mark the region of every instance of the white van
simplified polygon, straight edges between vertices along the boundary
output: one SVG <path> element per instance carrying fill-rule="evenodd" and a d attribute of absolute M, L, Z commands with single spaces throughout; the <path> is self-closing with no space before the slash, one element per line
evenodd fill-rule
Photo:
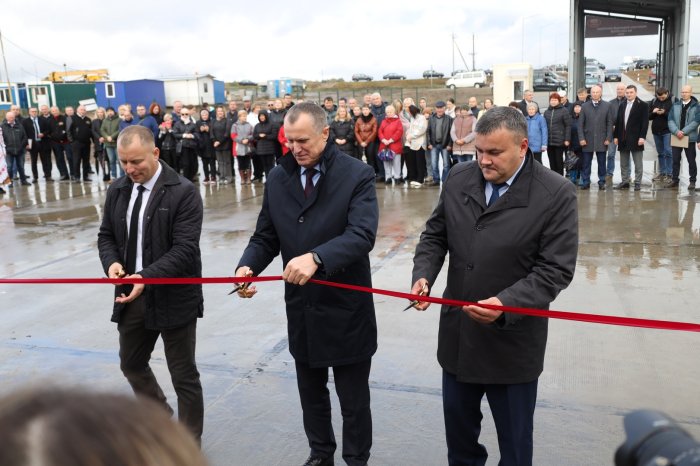
<path fill-rule="evenodd" d="M 452 89 L 456 88 L 471 87 L 478 88 L 487 86 L 487 77 L 484 71 L 480 70 L 474 70 L 476 71 L 462 72 L 457 73 L 446 81 L 446 86 Z"/>

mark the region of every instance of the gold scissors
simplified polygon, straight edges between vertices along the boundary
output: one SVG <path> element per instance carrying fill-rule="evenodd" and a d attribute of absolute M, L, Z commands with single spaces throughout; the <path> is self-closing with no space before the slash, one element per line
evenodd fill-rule
<path fill-rule="evenodd" d="M 412 300 L 409 304 L 403 311 L 404 312 L 419 305 L 421 301 L 417 300 Z M 428 292 L 428 288 L 427 284 L 423 284 L 423 288 L 419 294 L 419 296 L 425 296 Z"/>
<path fill-rule="evenodd" d="M 126 272 L 122 267 L 117 273 L 117 278 L 124 278 L 126 276 Z"/>

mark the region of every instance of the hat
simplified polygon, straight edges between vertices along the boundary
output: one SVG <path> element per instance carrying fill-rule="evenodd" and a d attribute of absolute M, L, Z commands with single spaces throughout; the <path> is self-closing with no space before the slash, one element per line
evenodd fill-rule
<path fill-rule="evenodd" d="M 436 109 L 437 108 L 445 107 L 446 105 L 444 101 L 437 101 L 435 105 Z"/>

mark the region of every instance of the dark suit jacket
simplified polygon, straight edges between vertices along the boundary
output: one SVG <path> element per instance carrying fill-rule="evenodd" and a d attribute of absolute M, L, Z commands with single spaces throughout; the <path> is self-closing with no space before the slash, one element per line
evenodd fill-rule
<path fill-rule="evenodd" d="M 333 143 L 328 143 L 320 159 L 321 176 L 309 198 L 305 198 L 301 185 L 300 170 L 293 155 L 283 157 L 280 164 L 272 170 L 266 183 L 263 204 L 254 233 L 237 266 L 249 266 L 256 275 L 261 274 L 273 259 L 281 252 L 284 267 L 291 258 L 313 251 L 319 255 L 323 263 L 323 271 L 316 274 L 316 278 L 369 287 L 372 283 L 369 256 L 374 244 L 378 222 L 378 211 L 373 168 L 343 153 Z M 373 299 L 370 294 L 311 284 L 300 286 L 285 284 L 285 297 L 287 313 L 290 351 L 296 360 L 314 367 L 325 367 L 355 363 L 368 360 L 377 349 L 377 331 Z"/>
<path fill-rule="evenodd" d="M 567 179 L 536 163 L 528 151 L 527 160 L 515 182 L 492 206 L 486 207 L 484 178 L 477 163 L 461 163 L 451 169 L 438 203 L 421 236 L 414 259 L 413 282 L 425 277 L 433 285 L 449 251 L 449 266 L 444 297 L 474 302 L 496 296 L 507 306 L 547 309 L 560 291 L 568 286 L 573 276 L 577 257 L 578 235 L 577 201 L 575 187 Z M 438 359 L 442 367 L 462 382 L 482 384 L 503 384 L 526 383 L 534 380 L 542 373 L 548 326 L 548 319 L 506 313 L 497 322 L 487 325 L 476 322 L 459 308 L 443 306 L 441 310 L 438 343 Z"/>
<path fill-rule="evenodd" d="M 33 141 L 32 149 L 36 148 L 34 144 L 36 142 L 37 138 L 36 132 L 32 118 L 28 117 L 23 119 L 22 124 L 25 130 L 28 139 Z M 50 130 L 48 120 L 38 116 L 37 120 L 39 127 L 39 131 L 44 134 L 44 138 L 48 140 Z"/>
<path fill-rule="evenodd" d="M 627 100 L 620 103 L 615 124 L 614 137 L 618 139 L 618 150 L 627 150 L 642 151 L 645 145 L 639 145 L 637 141 L 641 138 L 646 138 L 649 124 L 648 110 L 648 104 L 638 98 L 636 98 L 631 109 L 626 126 L 624 122 L 625 112 L 627 105 Z"/>
<path fill-rule="evenodd" d="M 149 197 L 143 219 L 142 255 L 143 269 L 137 272 L 145 278 L 201 277 L 201 255 L 199 244 L 203 214 L 202 199 L 194 185 L 161 161 L 163 169 Z M 203 314 L 203 298 L 201 285 L 146 285 L 144 293 L 146 311 L 145 320 L 146 328 L 159 330 L 185 326 Z M 134 182 L 126 176 L 122 176 L 109 187 L 105 203 L 103 220 L 98 233 L 98 246 L 100 258 L 105 274 L 114 261 L 126 265 L 127 239 L 128 235 L 126 215 Z M 111 321 L 119 322 L 124 305 L 115 302 Z M 115 296 L 119 293 L 121 287 L 116 287 Z"/>

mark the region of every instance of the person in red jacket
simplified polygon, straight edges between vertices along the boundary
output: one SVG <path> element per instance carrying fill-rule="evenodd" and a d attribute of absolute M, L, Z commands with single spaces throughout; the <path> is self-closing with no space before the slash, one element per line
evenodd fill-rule
<path fill-rule="evenodd" d="M 385 170 L 385 184 L 392 184 L 392 177 L 397 184 L 403 183 L 401 168 L 401 158 L 402 146 L 403 126 L 400 119 L 397 114 L 394 106 L 390 105 L 385 108 L 385 117 L 380 126 L 378 133 L 380 142 L 379 151 L 379 158 L 383 161 Z"/>
<path fill-rule="evenodd" d="M 281 146 L 282 152 L 282 156 L 285 156 L 290 150 L 287 144 L 288 141 L 285 135 L 284 128 L 284 126 L 281 126 L 279 131 L 278 134 L 278 140 Z"/>

